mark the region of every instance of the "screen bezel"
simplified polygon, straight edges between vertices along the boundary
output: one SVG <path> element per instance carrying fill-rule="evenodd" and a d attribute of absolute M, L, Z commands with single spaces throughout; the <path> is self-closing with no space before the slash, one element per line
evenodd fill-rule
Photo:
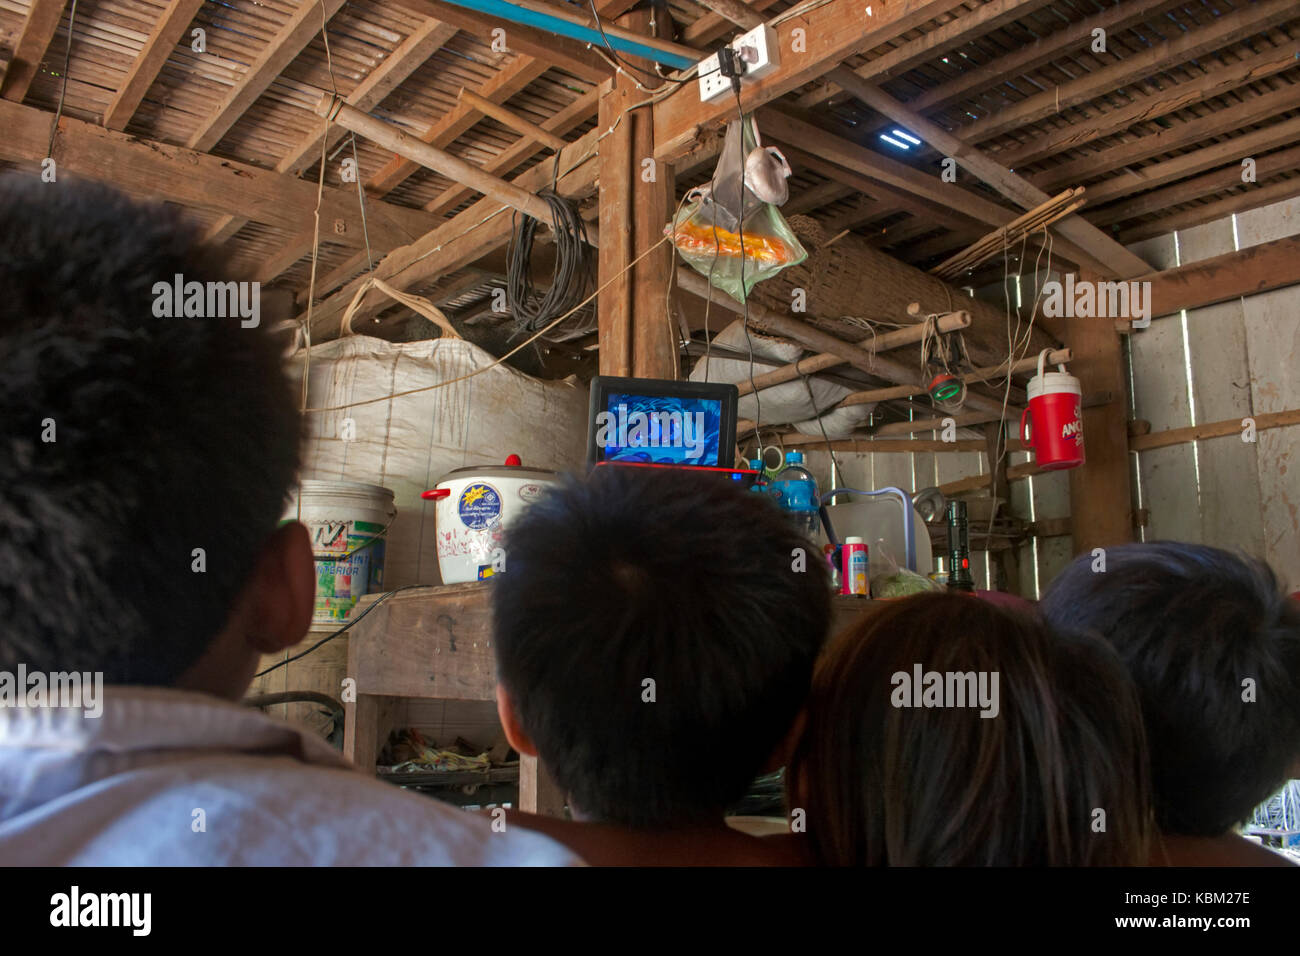
<path fill-rule="evenodd" d="M 720 409 L 719 422 L 719 456 L 726 455 L 729 448 L 734 463 L 738 394 L 738 390 L 734 384 L 696 382 L 612 376 L 597 376 L 592 379 L 590 389 L 587 446 L 587 468 L 606 461 L 603 450 L 597 446 L 597 414 L 607 410 L 609 394 L 620 393 L 649 397 L 701 399 L 718 401 Z M 720 468 L 734 470 L 727 461 L 703 465 L 683 464 L 671 466 L 690 469 Z"/>

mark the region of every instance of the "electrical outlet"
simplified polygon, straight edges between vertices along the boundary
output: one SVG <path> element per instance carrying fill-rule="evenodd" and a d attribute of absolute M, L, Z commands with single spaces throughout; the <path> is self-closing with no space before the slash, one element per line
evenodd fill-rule
<path fill-rule="evenodd" d="M 757 79 L 779 66 L 779 57 L 776 33 L 770 26 L 763 24 L 733 40 L 731 46 L 746 64 L 742 80 Z M 699 62 L 698 79 L 701 102 L 708 102 L 730 94 L 731 90 L 731 80 L 720 72 L 718 57 L 716 53 Z"/>
<path fill-rule="evenodd" d="M 731 45 L 746 63 L 745 79 L 759 79 L 779 66 L 779 51 L 776 31 L 768 24 L 762 24 L 757 27 L 735 39 Z"/>
<path fill-rule="evenodd" d="M 715 53 L 701 61 L 698 68 L 698 78 L 701 102 L 707 102 L 721 97 L 731 92 L 731 80 L 720 72 L 718 55 Z"/>

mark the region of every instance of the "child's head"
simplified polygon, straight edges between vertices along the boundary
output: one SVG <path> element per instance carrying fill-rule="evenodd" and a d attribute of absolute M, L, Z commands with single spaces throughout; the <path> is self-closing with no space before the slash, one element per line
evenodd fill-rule
<path fill-rule="evenodd" d="M 1197 836 L 1221 835 L 1249 817 L 1253 809 L 1296 773 L 1300 749 L 1300 604 L 1286 597 L 1267 564 L 1211 547 L 1169 542 L 1107 548 L 1103 572 L 1091 556 L 1082 556 L 1057 577 L 1041 601 L 1044 615 L 1055 625 L 1099 633 L 1115 647 L 1137 685 L 1142 702 L 1149 747 L 1157 824 L 1167 833 Z"/>
<path fill-rule="evenodd" d="M 161 204 L 141 204 L 108 187 L 75 181 L 46 184 L 29 177 L 0 176 L 0 500 L 0 618 L 0 670 L 101 672 L 108 683 L 190 686 L 238 697 L 262 654 L 299 640 L 309 626 L 314 582 L 309 538 L 299 525 L 276 530 L 298 462 L 299 415 L 278 342 L 261 319 L 255 327 L 225 310 L 209 316 L 158 308 L 177 282 L 206 284 L 238 278 L 215 252 L 200 245 L 194 225 Z"/>
<path fill-rule="evenodd" d="M 773 504 L 719 476 L 606 465 L 584 480 L 573 479 L 533 504 L 508 530 L 504 546 L 507 569 L 493 583 L 495 643 L 503 720 L 517 747 L 534 749 L 583 817 L 642 828 L 720 821 L 725 806 L 738 799 L 788 733 L 807 694 L 812 668 L 829 628 L 829 575 L 814 548 Z"/>
<path fill-rule="evenodd" d="M 832 640 L 816 669 L 804 733 L 790 765 L 790 804 L 805 811 L 810 845 L 820 863 L 838 865 L 1103 865 L 1145 862 L 1149 811 L 1141 718 L 1135 692 L 1113 652 L 1098 639 L 1052 635 L 1034 616 L 1003 610 L 965 595 L 932 594 L 912 597 L 875 610 Z"/>

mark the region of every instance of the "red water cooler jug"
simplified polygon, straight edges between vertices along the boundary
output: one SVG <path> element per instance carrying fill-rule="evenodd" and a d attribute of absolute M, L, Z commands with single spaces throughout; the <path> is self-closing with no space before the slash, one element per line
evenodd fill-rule
<path fill-rule="evenodd" d="M 1045 470 L 1061 470 L 1077 467 L 1085 462 L 1080 383 L 1078 379 L 1068 374 L 1064 365 L 1058 365 L 1059 372 L 1044 372 L 1044 365 L 1049 349 L 1039 354 L 1037 373 L 1030 381 L 1027 389 L 1029 400 L 1020 421 L 1020 437 L 1023 445 L 1034 452 L 1036 463 Z"/>

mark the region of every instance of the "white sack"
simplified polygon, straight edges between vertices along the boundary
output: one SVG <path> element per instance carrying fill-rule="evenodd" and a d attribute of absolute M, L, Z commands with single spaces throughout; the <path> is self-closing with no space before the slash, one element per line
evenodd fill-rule
<path fill-rule="evenodd" d="M 343 410 L 308 413 L 302 478 L 342 480 L 379 485 L 393 490 L 398 514 L 389 535 L 385 559 L 385 588 L 439 583 L 433 502 L 419 497 L 451 470 L 468 465 L 501 465 L 510 453 L 518 454 L 525 466 L 563 470 L 580 470 L 585 464 L 588 396 L 586 387 L 575 382 L 550 382 L 533 379 L 503 364 L 449 386 Z M 332 407 L 456 379 L 493 362 L 495 357 L 469 342 L 447 338 L 399 344 L 364 336 L 352 336 L 315 346 L 311 351 L 308 408 Z M 301 349 L 289 362 L 300 389 L 305 352 Z M 340 438 L 346 417 L 354 422 L 355 441 L 345 442 Z"/>
<path fill-rule="evenodd" d="M 799 379 L 760 390 L 757 401 L 753 394 L 740 396 L 737 417 L 767 424 L 791 424 L 803 434 L 821 435 L 816 415 L 851 393 L 851 389 L 810 376 L 807 380 Z M 784 343 L 750 329 L 747 341 L 743 320 L 737 320 L 726 327 L 713 340 L 713 344 L 728 350 L 749 353 L 751 342 L 755 357 L 752 367 L 753 378 L 793 362 L 803 355 L 803 347 Z M 751 376 L 750 360 L 709 356 L 700 359 L 690 373 L 690 380 L 714 382 L 733 383 L 747 382 Z M 864 404 L 835 410 L 822 418 L 828 438 L 846 438 L 855 428 L 867 421 L 875 404 Z"/>

